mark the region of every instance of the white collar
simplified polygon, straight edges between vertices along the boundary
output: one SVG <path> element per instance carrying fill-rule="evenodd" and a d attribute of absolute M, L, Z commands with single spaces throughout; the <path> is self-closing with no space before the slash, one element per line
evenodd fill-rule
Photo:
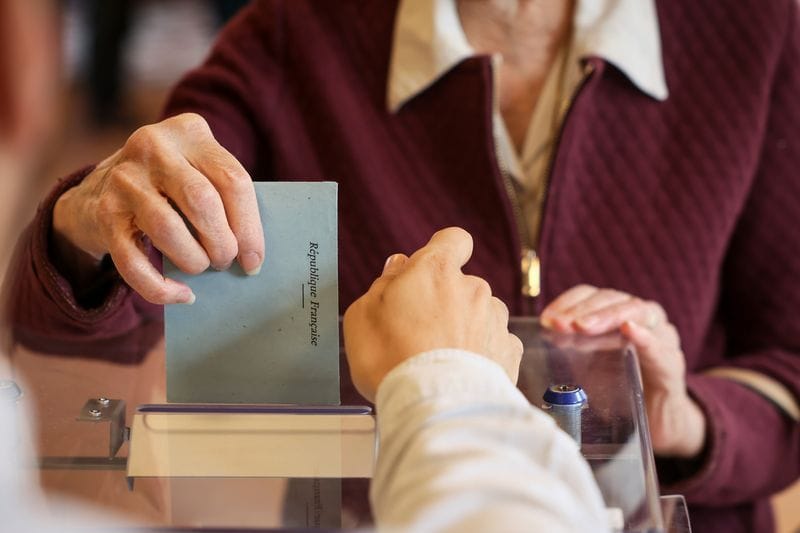
<path fill-rule="evenodd" d="M 665 100 L 668 95 L 663 66 L 659 28 L 654 0 L 578 0 L 575 11 L 572 48 L 579 59 L 589 56 L 598 56 L 615 65 L 642 91 L 657 100 Z M 396 112 L 407 102 L 432 84 L 461 61 L 475 55 L 463 31 L 454 0 L 400 0 L 396 19 L 387 90 L 387 106 L 390 112 Z"/>

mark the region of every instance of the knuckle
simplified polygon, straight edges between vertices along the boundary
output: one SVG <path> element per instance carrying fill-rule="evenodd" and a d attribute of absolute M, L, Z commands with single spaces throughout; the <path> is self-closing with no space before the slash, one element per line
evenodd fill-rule
<path fill-rule="evenodd" d="M 390 283 L 383 277 L 379 277 L 373 281 L 370 286 L 368 290 L 362 297 L 369 295 L 373 295 L 382 293 L 384 288 Z"/>
<path fill-rule="evenodd" d="M 177 237 L 176 233 L 176 229 L 174 225 L 174 219 L 165 211 L 158 209 L 153 209 L 145 215 L 147 218 L 147 226 L 152 233 L 151 238 L 156 239 L 156 238 L 163 239 L 173 240 Z"/>
<path fill-rule="evenodd" d="M 200 114 L 192 112 L 186 112 L 167 119 L 172 123 L 169 125 L 173 125 L 187 132 L 210 133 L 210 129 L 207 122 Z"/>
<path fill-rule="evenodd" d="M 472 240 L 471 234 L 464 229 L 460 227 L 456 226 L 450 226 L 437 231 L 433 234 L 432 239 L 439 238 L 446 236 L 450 236 L 455 239 L 462 240 Z"/>
<path fill-rule="evenodd" d="M 425 266 L 425 268 L 429 269 L 436 275 L 441 275 L 446 271 L 447 263 L 446 258 L 439 252 L 425 248 L 419 252 L 418 260 L 420 264 Z"/>
<path fill-rule="evenodd" d="M 131 134 L 125 144 L 124 150 L 129 157 L 141 157 L 154 152 L 158 150 L 158 148 L 162 141 L 158 124 L 151 124 L 140 127 Z"/>
<path fill-rule="evenodd" d="M 492 300 L 499 313 L 507 320 L 510 315 L 509 310 L 507 306 L 503 301 L 498 298 L 493 296 Z"/>
<path fill-rule="evenodd" d="M 234 168 L 228 164 L 221 164 L 219 167 L 219 182 L 220 186 L 234 193 L 246 193 L 251 186 L 252 188 L 252 181 L 247 173 L 242 170 L 244 169 Z"/>
<path fill-rule="evenodd" d="M 593 295 L 593 298 L 598 298 L 602 299 L 606 301 L 616 301 L 622 299 L 620 297 L 623 293 L 613 289 L 607 288 L 596 289 Z"/>
<path fill-rule="evenodd" d="M 144 270 L 144 266 L 133 261 L 129 253 L 121 246 L 112 244 L 110 252 L 113 260 L 119 271 L 130 287 L 146 300 L 152 303 L 160 304 L 168 302 L 169 292 L 165 286 L 154 282 L 146 278 Z"/>
<path fill-rule="evenodd" d="M 667 323 L 663 326 L 667 336 L 674 342 L 680 342 L 680 335 L 676 327 L 671 323 Z"/>
<path fill-rule="evenodd" d="M 154 210 L 142 215 L 142 218 L 136 220 L 136 225 L 140 227 L 157 246 L 167 246 L 162 250 L 173 250 L 178 249 L 183 243 L 181 222 L 177 220 L 172 216 L 167 213 L 160 210 Z M 181 254 L 181 257 L 174 262 L 180 267 L 192 262 L 186 254 Z"/>
<path fill-rule="evenodd" d="M 357 322 L 364 317 L 364 310 L 369 303 L 369 299 L 366 294 L 360 297 L 348 306 L 343 316 L 343 327 L 348 328 L 352 324 Z M 345 332 L 345 340 L 349 335 Z"/>
<path fill-rule="evenodd" d="M 236 257 L 238 252 L 238 246 L 235 239 L 231 237 L 218 236 L 217 238 L 212 240 L 209 245 L 208 255 L 210 259 L 211 264 L 218 268 L 227 268 L 233 261 Z"/>
<path fill-rule="evenodd" d="M 186 260 L 184 267 L 180 269 L 191 275 L 196 275 L 201 273 L 205 271 L 210 265 L 210 261 L 207 257 L 205 258 L 195 258 Z"/>
<path fill-rule="evenodd" d="M 177 118 L 188 123 L 199 123 L 206 124 L 205 119 L 199 114 L 195 112 L 185 112 L 178 115 L 177 114 Z"/>
<path fill-rule="evenodd" d="M 667 317 L 667 313 L 661 304 L 656 301 L 652 300 L 648 300 L 644 303 L 649 306 L 658 317 L 664 319 Z"/>
<path fill-rule="evenodd" d="M 509 333 L 510 340 L 511 344 L 512 353 L 514 354 L 517 361 L 521 360 L 524 350 L 524 346 L 520 338 L 516 334 Z"/>
<path fill-rule="evenodd" d="M 644 302 L 641 298 L 633 296 L 628 302 L 629 304 L 634 307 L 641 307 L 646 306 L 646 302 Z"/>
<path fill-rule="evenodd" d="M 153 303 L 163 303 L 168 302 L 169 294 L 166 288 L 160 285 L 153 286 L 146 286 L 137 290 L 144 298 Z"/>
<path fill-rule="evenodd" d="M 474 294 L 475 298 L 480 299 L 488 299 L 492 297 L 491 288 L 487 281 L 482 278 L 474 276 L 468 276 L 473 286 Z"/>
<path fill-rule="evenodd" d="M 205 215 L 218 207 L 220 201 L 219 194 L 210 183 L 206 181 L 196 180 L 185 183 L 182 188 L 186 203 L 190 209 L 198 214 Z"/>
<path fill-rule="evenodd" d="M 583 283 L 578 285 L 577 285 L 571 289 L 570 290 L 569 292 L 576 292 L 574 293 L 582 292 L 586 292 L 597 291 L 598 289 L 597 287 L 589 284 Z"/>
<path fill-rule="evenodd" d="M 223 246 L 223 250 L 222 252 L 225 262 L 229 264 L 235 260 L 239 252 L 237 240 L 231 236 L 231 238 L 228 238 Z"/>

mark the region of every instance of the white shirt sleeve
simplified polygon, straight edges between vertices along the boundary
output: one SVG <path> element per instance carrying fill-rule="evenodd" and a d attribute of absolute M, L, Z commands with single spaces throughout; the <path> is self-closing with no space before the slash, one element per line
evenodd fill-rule
<path fill-rule="evenodd" d="M 572 439 L 557 428 L 550 417 L 530 404 L 497 364 L 482 356 L 459 350 L 434 350 L 409 359 L 388 374 L 379 387 L 376 400 L 379 437 L 379 451 L 370 496 L 378 529 L 382 531 L 425 531 L 492 532 L 515 531 L 582 532 L 607 531 L 606 513 L 601 495 L 589 468 Z"/>

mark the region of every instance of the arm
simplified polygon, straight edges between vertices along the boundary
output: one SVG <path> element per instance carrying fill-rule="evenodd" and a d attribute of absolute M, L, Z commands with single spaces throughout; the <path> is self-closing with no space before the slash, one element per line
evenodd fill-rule
<path fill-rule="evenodd" d="M 441 531 L 605 531 L 605 509 L 590 470 L 571 439 L 556 427 L 550 417 L 530 405 L 497 365 L 480 356 L 458 350 L 438 350 L 414 357 L 396 368 L 384 379 L 378 391 L 377 404 L 380 445 L 376 472 L 371 485 L 371 501 L 379 527 L 401 531 L 431 529 Z"/>

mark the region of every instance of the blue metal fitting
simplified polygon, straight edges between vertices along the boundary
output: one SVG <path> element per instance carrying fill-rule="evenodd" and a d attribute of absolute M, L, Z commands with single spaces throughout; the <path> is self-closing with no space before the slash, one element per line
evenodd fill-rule
<path fill-rule="evenodd" d="M 543 396 L 544 403 L 543 409 L 551 415 L 559 427 L 571 436 L 580 447 L 581 444 L 581 412 L 587 405 L 587 396 L 585 392 L 580 386 L 572 384 L 554 384 L 547 389 Z"/>
<path fill-rule="evenodd" d="M 542 399 L 548 404 L 564 406 L 569 405 L 584 404 L 587 400 L 587 396 L 585 392 L 580 386 L 568 384 L 559 384 L 557 385 L 551 385 L 546 391 Z"/>

